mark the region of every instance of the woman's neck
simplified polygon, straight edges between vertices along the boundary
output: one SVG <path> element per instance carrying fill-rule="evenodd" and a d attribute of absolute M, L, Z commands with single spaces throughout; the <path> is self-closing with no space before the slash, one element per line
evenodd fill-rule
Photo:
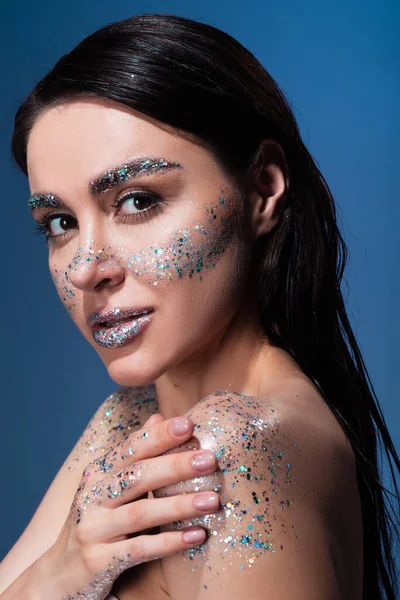
<path fill-rule="evenodd" d="M 186 413 L 203 398 L 218 390 L 225 390 L 250 395 L 259 395 L 267 393 L 268 386 L 278 378 L 284 364 L 291 369 L 299 369 L 286 352 L 272 345 L 260 336 L 255 319 L 243 312 L 207 348 L 194 354 L 181 365 L 163 374 L 155 381 L 159 411 L 166 419 Z"/>

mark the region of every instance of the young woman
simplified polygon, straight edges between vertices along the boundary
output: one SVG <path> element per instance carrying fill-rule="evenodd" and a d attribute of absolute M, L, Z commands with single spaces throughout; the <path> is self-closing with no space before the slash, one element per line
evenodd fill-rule
<path fill-rule="evenodd" d="M 29 179 L 31 194 L 28 207 L 48 243 L 50 270 L 62 302 L 86 339 L 98 352 L 119 389 L 103 402 L 52 484 L 29 526 L 0 566 L 1 598 L 171 599 L 242 598 L 341 600 L 396 598 L 395 569 L 389 532 L 397 527 L 387 506 L 378 468 L 377 443 L 380 435 L 389 460 L 400 465 L 347 317 L 340 286 L 348 252 L 337 226 L 334 202 L 325 181 L 303 143 L 293 115 L 276 83 L 251 53 L 221 30 L 176 16 L 146 14 L 111 24 L 90 35 L 56 63 L 17 111 L 12 146 L 14 159 Z"/>

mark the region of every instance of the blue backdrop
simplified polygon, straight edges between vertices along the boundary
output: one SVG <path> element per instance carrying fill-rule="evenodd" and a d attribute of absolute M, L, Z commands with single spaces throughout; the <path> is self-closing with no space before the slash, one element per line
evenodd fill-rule
<path fill-rule="evenodd" d="M 336 198 L 342 222 L 342 232 L 351 253 L 343 287 L 351 320 L 397 450 L 400 446 L 399 369 L 399 331 L 396 308 L 399 304 L 399 250 L 400 216 L 398 192 L 399 88 L 399 40 L 400 4 L 394 0 L 302 1 L 288 0 L 281 2 L 229 0 L 192 2 L 187 0 L 105 1 L 22 0 L 8 4 L 0 19 L 1 99 L 0 163 L 2 187 L 3 232 L 1 237 L 3 262 L 2 293 L 2 385 L 1 438 L 2 473 L 0 559 L 6 554 L 28 523 L 44 493 L 98 405 L 116 388 L 94 350 L 88 345 L 60 303 L 47 269 L 47 249 L 43 236 L 33 236 L 33 221 L 27 210 L 28 182 L 12 163 L 9 148 L 15 111 L 34 85 L 62 55 L 74 47 L 82 38 L 105 24 L 144 12 L 164 12 L 192 18 L 219 27 L 234 36 L 257 56 L 281 86 L 295 110 L 305 142 L 316 159 Z"/>

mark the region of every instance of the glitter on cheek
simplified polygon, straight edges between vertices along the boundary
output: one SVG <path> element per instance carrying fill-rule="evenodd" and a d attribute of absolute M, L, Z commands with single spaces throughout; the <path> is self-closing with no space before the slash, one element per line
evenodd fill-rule
<path fill-rule="evenodd" d="M 232 205 L 224 200 L 224 209 L 218 211 L 219 222 L 213 219 L 217 219 L 217 207 L 205 207 L 206 215 L 212 214 L 201 223 L 192 220 L 192 226 L 176 231 L 170 241 L 165 247 L 151 246 L 148 250 L 144 250 L 125 256 L 126 267 L 137 277 L 141 277 L 151 285 L 158 285 L 160 281 L 167 282 L 173 282 L 184 277 L 194 278 L 197 274 L 200 281 L 203 277 L 201 273 L 205 269 L 215 268 L 219 256 L 225 252 L 234 234 Z M 212 226 L 208 226 L 208 222 L 212 222 Z"/>
<path fill-rule="evenodd" d="M 94 249 L 91 245 L 89 249 L 79 248 L 71 262 L 63 269 L 58 269 L 55 264 L 51 269 L 51 275 L 62 303 L 71 317 L 77 312 L 81 303 L 82 290 L 76 287 L 71 280 L 71 272 L 79 271 L 83 273 L 96 267 L 101 270 L 105 269 L 103 264 L 107 263 L 107 271 L 124 269 L 135 278 L 140 278 L 149 285 L 154 287 L 162 283 L 172 283 L 185 277 L 203 279 L 203 271 L 215 268 L 219 258 L 227 249 L 235 233 L 234 222 L 234 203 L 227 200 L 221 195 L 215 206 L 204 206 L 205 216 L 202 222 L 192 221 L 191 226 L 175 231 L 172 237 L 164 247 L 157 244 L 133 253 L 127 253 L 122 247 Z M 120 345 L 115 339 L 113 344 L 107 338 L 103 345 Z M 100 343 L 103 340 L 99 334 Z"/>
<path fill-rule="evenodd" d="M 67 275 L 67 272 L 61 270 L 54 267 L 50 271 L 51 276 L 61 301 L 68 314 L 72 317 L 75 311 L 80 303 L 80 298 L 76 294 L 72 288 L 72 284 L 69 283 Z"/>

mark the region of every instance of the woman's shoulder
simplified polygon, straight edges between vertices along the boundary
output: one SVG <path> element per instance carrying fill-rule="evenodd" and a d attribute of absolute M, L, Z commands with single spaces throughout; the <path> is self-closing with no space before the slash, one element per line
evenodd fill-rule
<path fill-rule="evenodd" d="M 355 467 L 354 453 L 343 428 L 314 384 L 305 376 L 286 377 L 281 383 L 266 387 L 257 395 L 247 395 L 229 390 L 218 390 L 203 398 L 187 413 L 195 422 L 195 430 L 216 436 L 220 434 L 230 435 L 232 439 L 237 432 L 244 429 L 254 430 L 254 439 L 259 431 L 265 436 L 271 436 L 282 441 L 297 438 L 296 446 L 303 442 L 304 447 L 321 444 L 325 450 L 340 452 L 347 461 Z"/>
<path fill-rule="evenodd" d="M 94 417 L 101 416 L 103 423 L 107 425 L 111 424 L 128 434 L 130 429 L 135 429 L 140 426 L 153 414 L 158 411 L 158 402 L 154 383 L 142 386 L 122 386 L 108 396 L 102 403 Z"/>
<path fill-rule="evenodd" d="M 357 573 L 362 538 L 354 463 L 339 424 L 323 400 L 306 381 L 301 379 L 286 381 L 260 394 L 251 396 L 232 391 L 218 390 L 204 398 L 187 413 L 195 423 L 193 439 L 185 445 L 210 449 L 217 454 L 219 469 L 212 477 L 205 477 L 162 491 L 162 495 L 214 489 L 221 494 L 221 513 L 204 518 L 201 523 L 195 520 L 173 524 L 177 527 L 200 524 L 210 530 L 209 538 L 203 548 L 175 558 L 168 558 L 163 561 L 168 587 L 172 597 L 179 599 L 185 596 L 175 585 L 173 575 L 179 570 L 182 578 L 187 568 L 197 575 L 186 575 L 187 582 L 215 592 L 222 584 L 232 599 L 267 585 L 282 597 L 290 594 L 291 587 L 285 576 L 289 565 L 296 580 L 298 593 L 310 597 L 358 597 L 350 580 Z M 249 569 L 252 573 L 251 581 L 246 574 Z"/>
<path fill-rule="evenodd" d="M 81 463 L 83 452 L 89 460 L 99 456 L 108 450 L 132 432 L 140 429 L 150 416 L 158 411 L 158 403 L 154 383 L 144 386 L 122 386 L 112 393 L 102 402 L 93 415 L 86 427 L 68 460 L 68 467 L 71 471 L 74 467 L 74 463 Z"/>
<path fill-rule="evenodd" d="M 353 449 L 342 427 L 318 390 L 306 377 L 291 377 L 272 388 L 263 390 L 260 394 L 250 396 L 226 390 L 218 390 L 201 400 L 188 414 L 195 423 L 195 435 L 199 439 L 201 446 L 214 450 L 219 458 L 229 452 L 242 473 L 248 473 L 245 463 L 253 470 L 259 470 L 262 466 L 270 472 L 280 472 L 280 485 L 289 491 L 290 485 L 305 493 L 311 504 L 324 515 L 337 511 L 339 497 L 346 503 L 350 497 L 356 502 L 358 498 L 356 463 Z"/>

